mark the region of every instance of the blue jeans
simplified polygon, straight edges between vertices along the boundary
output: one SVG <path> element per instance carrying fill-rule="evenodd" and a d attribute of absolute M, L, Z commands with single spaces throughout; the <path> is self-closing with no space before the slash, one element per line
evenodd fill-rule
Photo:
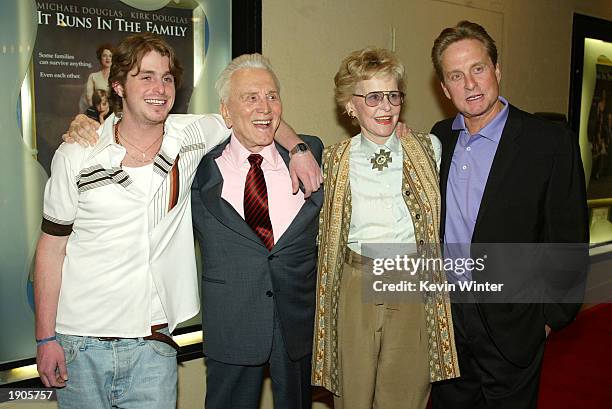
<path fill-rule="evenodd" d="M 58 341 L 64 349 L 67 368 L 69 378 L 65 387 L 57 390 L 59 408 L 64 409 L 172 409 L 176 408 L 177 383 L 177 367 L 176 352 L 171 346 L 158 341 L 139 339 L 122 339 L 114 341 L 104 341 L 94 337 L 88 337 L 57 334 Z M 164 328 L 161 332 L 168 335 L 168 329 Z"/>

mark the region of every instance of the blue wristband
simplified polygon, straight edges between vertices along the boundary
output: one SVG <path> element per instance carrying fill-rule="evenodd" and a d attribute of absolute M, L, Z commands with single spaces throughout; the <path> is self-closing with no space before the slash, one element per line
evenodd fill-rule
<path fill-rule="evenodd" d="M 36 345 L 39 346 L 43 345 L 45 344 L 56 340 L 56 335 L 54 335 L 54 336 L 42 339 L 36 339 Z"/>

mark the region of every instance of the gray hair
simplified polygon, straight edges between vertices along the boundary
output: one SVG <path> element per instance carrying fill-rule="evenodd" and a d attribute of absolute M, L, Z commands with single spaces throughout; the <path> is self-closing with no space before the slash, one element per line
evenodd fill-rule
<path fill-rule="evenodd" d="M 265 57 L 258 53 L 252 54 L 244 54 L 234 58 L 220 74 L 215 84 L 215 88 L 222 102 L 227 102 L 230 92 L 230 81 L 233 74 L 237 71 L 243 69 L 263 69 L 269 72 L 273 78 L 278 91 L 280 92 L 280 85 L 277 77 L 273 70 L 269 60 Z"/>

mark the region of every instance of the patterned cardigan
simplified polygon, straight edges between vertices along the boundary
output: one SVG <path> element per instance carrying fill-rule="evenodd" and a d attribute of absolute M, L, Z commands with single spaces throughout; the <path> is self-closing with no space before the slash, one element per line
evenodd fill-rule
<path fill-rule="evenodd" d="M 350 138 L 325 149 L 323 156 L 324 204 L 320 214 L 317 296 L 313 353 L 312 383 L 327 389 L 336 395 L 340 395 L 338 377 L 338 340 L 337 327 L 339 288 L 344 261 L 351 217 L 351 191 L 349 181 L 349 164 Z M 439 242 L 440 206 L 439 181 L 431 141 L 427 134 L 414 132 L 400 139 L 403 152 L 403 169 L 402 186 L 403 196 L 413 222 L 417 246 L 420 255 L 426 257 L 441 257 Z M 428 294 L 425 300 L 426 325 L 428 337 L 428 357 L 431 382 L 459 377 L 458 361 L 455 346 L 450 304 L 447 292 L 437 292 Z M 442 283 L 445 279 L 443 272 L 436 271 L 428 278 L 433 282 Z"/>

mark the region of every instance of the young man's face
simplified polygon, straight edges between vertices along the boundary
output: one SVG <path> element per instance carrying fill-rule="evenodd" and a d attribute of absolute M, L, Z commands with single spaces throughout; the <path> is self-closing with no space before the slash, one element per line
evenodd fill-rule
<path fill-rule="evenodd" d="M 462 113 L 467 120 L 484 120 L 485 123 L 494 117 L 498 110 L 499 82 L 501 78 L 501 73 L 498 66 L 493 64 L 482 41 L 471 39 L 465 39 L 453 43 L 447 47 L 441 56 L 441 60 L 444 78 L 441 84 L 446 97 L 450 99 L 458 110 Z"/>
<path fill-rule="evenodd" d="M 163 123 L 167 117 L 174 103 L 175 97 L 175 87 L 174 78 L 170 71 L 169 58 L 160 54 L 156 51 L 152 51 L 144 55 L 141 61 L 140 70 L 135 67 L 127 75 L 125 86 L 115 83 L 113 87 L 119 96 L 123 97 L 123 113 L 124 117 L 146 125 L 157 125 Z"/>
<path fill-rule="evenodd" d="M 280 123 L 282 111 L 282 106 L 278 89 L 270 72 L 264 69 L 240 69 L 232 74 L 230 81 L 230 94 L 228 100 L 221 104 L 221 112 L 228 127 L 232 128 L 235 136 L 245 148 L 252 152 L 257 152 L 273 142 L 275 133 Z"/>

